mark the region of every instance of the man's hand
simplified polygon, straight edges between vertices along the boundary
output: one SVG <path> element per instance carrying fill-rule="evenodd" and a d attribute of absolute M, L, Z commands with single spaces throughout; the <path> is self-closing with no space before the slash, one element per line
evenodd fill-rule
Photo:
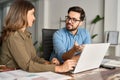
<path fill-rule="evenodd" d="M 76 52 L 82 52 L 82 51 L 84 47 L 84 45 L 79 45 L 76 41 L 74 44 L 74 47 L 73 47 Z"/>
<path fill-rule="evenodd" d="M 57 58 L 53 58 L 51 61 L 51 63 L 56 65 L 60 65 L 60 63 L 58 59 Z"/>

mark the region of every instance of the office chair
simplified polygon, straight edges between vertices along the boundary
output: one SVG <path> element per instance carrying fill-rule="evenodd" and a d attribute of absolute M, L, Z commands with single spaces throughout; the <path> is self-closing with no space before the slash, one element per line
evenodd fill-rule
<path fill-rule="evenodd" d="M 43 53 L 43 57 L 44 59 L 49 61 L 50 56 L 53 50 L 53 33 L 59 29 L 42 29 L 42 39 Z"/>

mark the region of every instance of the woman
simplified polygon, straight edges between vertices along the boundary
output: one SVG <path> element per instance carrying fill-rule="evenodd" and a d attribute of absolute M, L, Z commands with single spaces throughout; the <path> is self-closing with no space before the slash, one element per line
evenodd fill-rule
<path fill-rule="evenodd" d="M 31 33 L 26 30 L 28 27 L 32 27 L 33 23 L 35 19 L 35 18 L 34 14 L 35 10 L 34 6 L 28 1 L 22 0 L 18 0 L 20 1 L 17 1 L 12 4 L 8 13 L 5 20 L 4 28 L 2 32 L 2 52 L 0 56 L 1 62 L 1 64 L 3 64 L 10 68 L 13 68 L 22 69 L 26 71 L 34 72 L 47 71 L 64 72 L 66 72 L 72 70 L 76 63 L 74 60 L 68 60 L 63 64 L 58 66 L 56 65 L 51 64 L 43 59 L 44 58 L 39 58 L 36 54 L 36 52 L 32 42 Z"/>

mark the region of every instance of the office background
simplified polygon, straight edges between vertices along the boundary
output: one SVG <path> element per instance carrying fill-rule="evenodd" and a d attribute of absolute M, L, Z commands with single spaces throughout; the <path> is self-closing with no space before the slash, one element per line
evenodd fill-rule
<path fill-rule="evenodd" d="M 97 15 L 101 15 L 99 16 L 104 17 L 104 19 L 100 21 L 96 24 L 95 25 L 93 33 L 98 35 L 93 39 L 92 40 L 93 43 L 97 43 L 104 42 L 105 35 L 104 37 L 104 35 L 106 31 L 120 31 L 120 1 L 118 0 L 28 0 L 30 1 L 35 5 L 36 9 L 36 21 L 32 28 L 29 29 L 32 33 L 33 40 L 34 42 L 37 41 L 40 43 L 41 43 L 42 37 L 42 30 L 43 28 L 47 28 L 58 29 L 64 27 L 64 22 L 61 20 L 64 20 L 66 15 L 67 15 L 67 11 L 69 7 L 74 6 L 80 6 L 85 10 L 86 14 L 86 19 L 84 24 L 82 25 L 85 26 L 89 31 L 90 29 L 90 27 L 94 25 L 91 24 L 91 22 L 96 16 Z M 4 18 L 6 14 L 9 9 L 9 6 L 12 1 L 15 1 L 13 0 L 0 0 L 0 31 L 1 31 L 3 23 Z M 113 46 L 114 50 L 114 52 L 118 52 L 116 54 L 120 55 L 120 51 L 117 49 L 120 49 L 120 47 L 118 44 L 117 46 Z M 120 40 L 120 39 L 118 40 L 119 42 Z M 112 49 L 111 51 L 113 51 Z"/>

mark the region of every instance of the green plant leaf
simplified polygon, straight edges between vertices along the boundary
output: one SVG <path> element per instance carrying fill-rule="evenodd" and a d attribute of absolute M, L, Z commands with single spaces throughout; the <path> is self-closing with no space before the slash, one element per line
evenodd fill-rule
<path fill-rule="evenodd" d="M 99 34 L 95 34 L 91 36 L 91 39 L 93 39 Z"/>
<path fill-rule="evenodd" d="M 99 21 L 105 18 L 103 16 L 102 18 L 98 15 L 92 20 L 91 24 L 95 24 Z"/>

